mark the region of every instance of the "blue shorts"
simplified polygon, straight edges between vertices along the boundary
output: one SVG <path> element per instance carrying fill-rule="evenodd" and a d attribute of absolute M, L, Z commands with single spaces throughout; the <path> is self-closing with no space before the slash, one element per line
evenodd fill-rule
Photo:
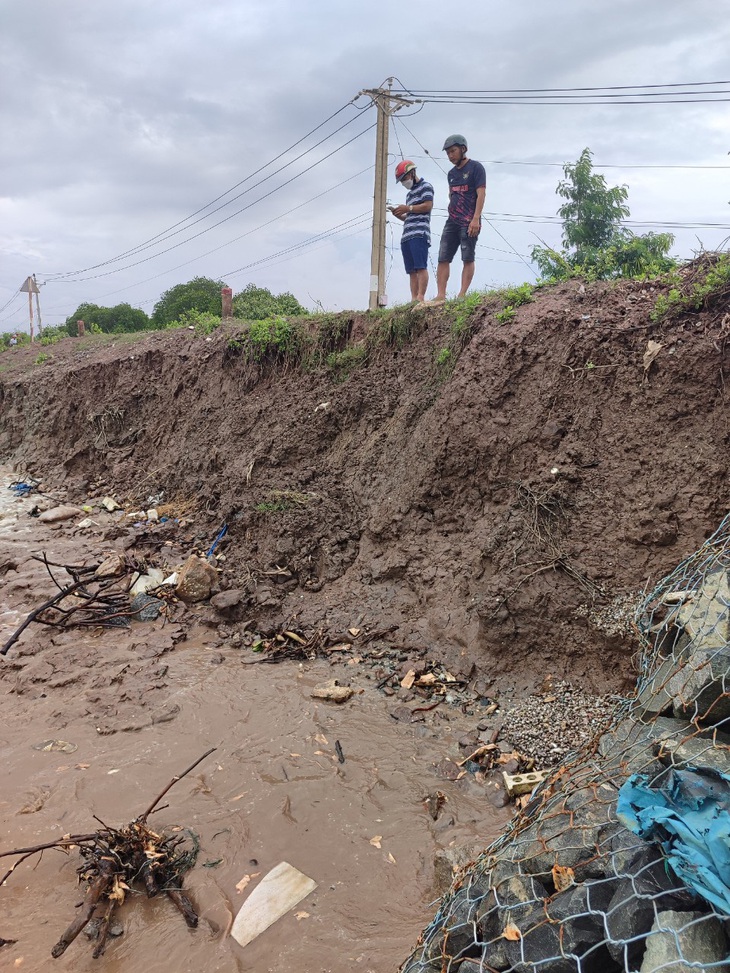
<path fill-rule="evenodd" d="M 427 269 L 428 261 L 429 242 L 425 236 L 419 235 L 400 242 L 401 246 L 406 272 L 409 275 L 421 270 Z"/>
<path fill-rule="evenodd" d="M 469 237 L 468 232 L 468 226 L 462 226 L 448 218 L 443 229 L 440 243 L 438 263 L 451 263 L 458 248 L 461 247 L 461 258 L 464 263 L 475 262 L 475 249 L 478 237 Z"/>

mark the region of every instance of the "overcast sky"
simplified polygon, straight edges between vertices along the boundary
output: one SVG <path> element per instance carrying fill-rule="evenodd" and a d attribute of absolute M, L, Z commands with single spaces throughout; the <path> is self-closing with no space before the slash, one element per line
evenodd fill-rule
<path fill-rule="evenodd" d="M 368 302 L 372 208 L 375 112 L 362 97 L 273 165 L 266 165 L 356 96 L 395 75 L 405 88 L 452 90 L 674 84 L 730 80 L 730 21 L 726 4 L 715 0 L 530 0 L 453 5 L 426 0 L 405 4 L 338 0 L 86 0 L 0 0 L 0 308 L 0 332 L 25 323 L 28 301 L 17 290 L 29 273 L 38 275 L 44 324 L 60 323 L 83 301 L 109 306 L 126 301 L 150 313 L 163 290 L 199 275 L 225 280 L 236 292 L 251 282 L 277 292 L 290 291 L 309 308 L 365 308 Z M 443 138 L 463 131 L 473 158 L 486 162 L 488 222 L 481 233 L 474 287 L 488 287 L 535 278 L 522 258 L 539 239 L 559 245 L 560 224 L 534 221 L 556 216 L 561 163 L 574 161 L 587 145 L 604 173 L 610 185 L 626 183 L 632 220 L 730 225 L 730 103 L 676 105 L 532 106 L 428 104 L 390 129 L 389 200 L 404 198 L 392 175 L 401 148 L 436 189 L 433 262 L 447 199 Z M 400 222 L 388 226 L 388 295 L 392 304 L 410 297 L 399 250 Z M 730 228 L 677 228 L 675 254 L 721 245 Z M 178 224 L 263 166 L 263 171 L 185 223 Z M 122 260 L 106 263 L 160 235 L 167 237 Z M 629 168 L 648 165 L 726 168 Z M 290 167 L 254 186 L 289 161 Z M 637 233 L 662 227 L 631 226 Z"/>

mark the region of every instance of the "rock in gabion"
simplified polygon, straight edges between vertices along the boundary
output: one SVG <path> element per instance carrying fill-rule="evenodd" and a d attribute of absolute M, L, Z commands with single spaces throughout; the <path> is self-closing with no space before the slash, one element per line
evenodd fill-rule
<path fill-rule="evenodd" d="M 469 973 L 485 970 L 518 973 L 682 973 L 690 969 L 730 970 L 729 921 L 716 896 L 686 870 L 684 882 L 666 854 L 669 842 L 635 833 L 617 810 L 619 793 L 631 775 L 656 790 L 682 770 L 730 777 L 730 736 L 722 731 L 730 708 L 730 686 L 726 687 L 730 665 L 730 515 L 700 550 L 680 565 L 638 608 L 635 621 L 642 635 L 643 655 L 636 695 L 619 703 L 609 726 L 593 734 L 591 702 L 566 684 L 555 685 L 549 697 L 531 698 L 528 720 L 518 706 L 505 713 L 505 733 L 516 748 L 550 760 L 539 737 L 539 724 L 555 714 L 546 707 L 559 705 L 584 722 L 586 743 L 578 752 L 560 755 L 560 766 L 534 792 L 505 835 L 484 852 L 466 872 L 459 873 L 436 916 L 401 969 L 405 973 Z M 725 862 L 719 862 L 717 880 L 721 885 Z"/>

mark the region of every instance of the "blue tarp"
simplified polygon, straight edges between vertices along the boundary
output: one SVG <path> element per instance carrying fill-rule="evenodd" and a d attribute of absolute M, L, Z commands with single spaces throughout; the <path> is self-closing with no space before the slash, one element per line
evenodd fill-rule
<path fill-rule="evenodd" d="M 730 777 L 712 770 L 688 768 L 672 769 L 652 780 L 646 775 L 631 775 L 620 789 L 617 808 L 619 820 L 630 830 L 645 839 L 660 845 L 671 868 L 683 883 L 723 913 L 730 915 Z"/>

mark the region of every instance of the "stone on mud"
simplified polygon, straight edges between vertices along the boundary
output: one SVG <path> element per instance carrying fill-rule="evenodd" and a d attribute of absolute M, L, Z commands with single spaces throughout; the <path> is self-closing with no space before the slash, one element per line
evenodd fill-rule
<path fill-rule="evenodd" d="M 130 605 L 131 611 L 135 613 L 132 620 L 141 621 L 151 621 L 157 619 L 160 615 L 165 604 L 165 602 L 160 599 L 155 598 L 143 592 L 139 592 L 132 600 Z"/>
<path fill-rule="evenodd" d="M 211 603 L 214 608 L 224 614 L 233 608 L 239 605 L 246 596 L 246 592 L 241 589 L 229 589 L 218 593 L 211 598 Z"/>
<path fill-rule="evenodd" d="M 218 583 L 218 578 L 216 570 L 202 558 L 196 555 L 190 555 L 180 570 L 175 592 L 182 600 L 188 602 L 195 602 L 207 600 Z"/>
<path fill-rule="evenodd" d="M 45 523 L 52 523 L 59 522 L 73 518 L 82 513 L 80 508 L 68 505 L 62 505 L 43 512 L 38 517 L 39 521 Z"/>
<path fill-rule="evenodd" d="M 121 576 L 126 571 L 126 562 L 124 557 L 117 553 L 111 553 L 101 562 L 95 572 L 94 577 L 98 579 L 104 579 Z"/>
<path fill-rule="evenodd" d="M 310 694 L 311 698 L 322 699 L 340 704 L 350 699 L 354 693 L 354 690 L 348 686 L 339 685 L 338 680 L 334 679 L 323 685 L 316 687 Z"/>

